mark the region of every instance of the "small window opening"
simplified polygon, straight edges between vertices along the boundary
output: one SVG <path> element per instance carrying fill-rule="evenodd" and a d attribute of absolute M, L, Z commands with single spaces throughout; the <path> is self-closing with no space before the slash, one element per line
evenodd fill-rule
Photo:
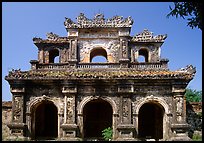
<path fill-rule="evenodd" d="M 93 62 L 91 63 L 95 62 L 96 64 L 96 62 L 100 63 L 103 62 L 107 62 L 107 53 L 105 49 L 101 48 L 95 48 L 97 49 L 93 49 L 90 54 L 90 62 Z"/>
<path fill-rule="evenodd" d="M 145 49 L 140 49 L 139 52 L 138 62 L 148 62 L 148 51 Z"/>
<path fill-rule="evenodd" d="M 49 51 L 49 63 L 59 63 L 59 51 L 56 49 Z"/>

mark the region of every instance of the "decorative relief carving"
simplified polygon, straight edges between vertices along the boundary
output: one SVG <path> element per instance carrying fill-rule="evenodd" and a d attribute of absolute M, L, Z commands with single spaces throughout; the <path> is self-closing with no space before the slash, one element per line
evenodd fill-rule
<path fill-rule="evenodd" d="M 175 71 L 179 72 L 186 72 L 192 74 L 193 74 L 193 77 L 195 75 L 196 71 L 196 67 L 193 67 L 192 65 L 188 65 L 184 68 L 179 68 L 181 69 Z"/>
<path fill-rule="evenodd" d="M 73 104 L 74 98 L 72 97 L 67 97 L 67 120 L 68 122 L 72 121 L 73 113 L 73 106 L 74 102 Z"/>
<path fill-rule="evenodd" d="M 21 113 L 21 105 L 22 107 L 21 102 L 21 97 L 14 97 L 14 104 L 13 115 L 13 119 L 14 121 L 18 121 L 20 119 Z"/>
<path fill-rule="evenodd" d="M 80 13 L 80 14 L 77 18 L 77 23 L 73 22 L 70 18 L 66 18 L 65 16 L 65 20 L 64 24 L 66 28 L 84 28 L 101 27 L 131 27 L 133 23 L 133 21 L 131 17 L 130 16 L 124 19 L 123 18 L 122 16 L 115 16 L 109 19 L 105 19 L 103 14 L 96 14 L 93 19 L 89 19 L 83 14 L 85 13 Z"/>
<path fill-rule="evenodd" d="M 60 36 L 51 32 L 46 34 L 48 40 L 54 40 L 54 41 L 58 39 L 59 37 Z"/>
<path fill-rule="evenodd" d="M 183 98 L 181 97 L 177 97 L 176 100 L 177 98 L 176 102 L 177 100 L 176 110 L 177 116 L 181 116 L 182 115 L 183 105 Z"/>
<path fill-rule="evenodd" d="M 124 40 L 122 40 L 122 57 L 125 58 L 127 57 L 127 42 Z"/>
<path fill-rule="evenodd" d="M 72 45 L 71 50 L 71 58 L 74 59 L 76 58 L 76 54 L 77 42 L 76 40 L 71 40 L 71 47 Z"/>
<path fill-rule="evenodd" d="M 167 38 L 167 34 L 163 35 L 158 35 L 153 37 L 153 32 L 151 32 L 146 29 L 144 29 L 144 31 L 138 34 L 132 38 L 132 41 L 137 42 L 165 42 L 163 41 Z"/>
<path fill-rule="evenodd" d="M 130 111 L 129 113 L 130 109 L 129 111 L 130 108 L 129 103 L 129 99 L 127 98 L 123 98 L 122 105 L 122 119 L 123 123 L 129 123 L 129 117 Z"/>
<path fill-rule="evenodd" d="M 114 33 L 112 32 L 108 32 L 106 33 L 92 33 L 80 34 L 80 36 L 78 37 L 83 38 L 97 38 L 95 39 L 100 38 L 117 38 L 118 36 L 118 35 L 115 31 Z"/>
<path fill-rule="evenodd" d="M 134 90 L 134 89 L 133 85 L 119 85 L 118 88 L 118 92 L 133 92 Z"/>

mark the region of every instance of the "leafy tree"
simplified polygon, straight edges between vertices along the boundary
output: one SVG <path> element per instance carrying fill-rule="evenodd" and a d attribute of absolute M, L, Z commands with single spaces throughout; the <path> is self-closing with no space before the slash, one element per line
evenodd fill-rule
<path fill-rule="evenodd" d="M 186 100 L 189 102 L 201 102 L 202 100 L 202 91 L 192 90 L 194 89 L 187 88 L 186 90 L 185 97 L 186 95 Z"/>
<path fill-rule="evenodd" d="M 190 26 L 193 30 L 193 28 L 197 28 L 197 27 L 202 30 L 202 1 L 200 0 L 192 0 L 194 1 L 182 2 L 174 2 L 174 10 L 170 5 L 169 7 L 171 11 L 167 16 L 168 19 L 170 15 L 171 16 L 176 16 L 176 18 L 179 16 L 183 18 L 184 20 L 186 16 L 188 21 L 187 27 L 188 26 Z"/>

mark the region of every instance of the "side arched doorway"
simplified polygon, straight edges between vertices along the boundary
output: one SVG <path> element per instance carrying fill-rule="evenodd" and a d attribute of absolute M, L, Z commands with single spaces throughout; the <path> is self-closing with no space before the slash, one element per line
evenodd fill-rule
<path fill-rule="evenodd" d="M 84 137 L 85 139 L 94 138 L 101 139 L 102 137 L 102 132 L 105 128 L 112 127 L 112 118 L 113 112 L 112 107 L 107 101 L 100 99 L 97 99 L 90 101 L 84 106 L 83 111 L 83 125 Z"/>
<path fill-rule="evenodd" d="M 164 108 L 159 104 L 150 102 L 148 103 L 143 104 L 139 111 L 138 128 L 138 133 L 139 138 L 146 139 L 153 139 L 158 140 L 163 138 L 163 126 Z"/>
<path fill-rule="evenodd" d="M 43 101 L 35 107 L 32 112 L 32 135 L 33 139 L 53 139 L 57 137 L 58 135 L 58 124 L 57 107 L 52 103 L 54 102 L 48 101 Z"/>

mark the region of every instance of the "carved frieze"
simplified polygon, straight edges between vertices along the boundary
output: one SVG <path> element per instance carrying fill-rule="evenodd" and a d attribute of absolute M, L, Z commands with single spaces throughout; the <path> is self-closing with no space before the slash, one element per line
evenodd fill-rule
<path fill-rule="evenodd" d="M 110 32 L 104 33 L 100 33 L 96 32 L 98 33 L 84 33 L 79 35 L 79 38 L 95 38 L 93 39 L 102 38 L 118 38 L 118 33 L 116 32 Z"/>
<path fill-rule="evenodd" d="M 118 92 L 121 93 L 125 93 L 123 92 L 130 93 L 134 91 L 134 89 L 133 85 L 119 85 L 118 88 Z"/>
<path fill-rule="evenodd" d="M 64 86 L 62 89 L 62 93 L 76 93 L 77 91 L 77 87 L 74 85 L 70 86 Z"/>

